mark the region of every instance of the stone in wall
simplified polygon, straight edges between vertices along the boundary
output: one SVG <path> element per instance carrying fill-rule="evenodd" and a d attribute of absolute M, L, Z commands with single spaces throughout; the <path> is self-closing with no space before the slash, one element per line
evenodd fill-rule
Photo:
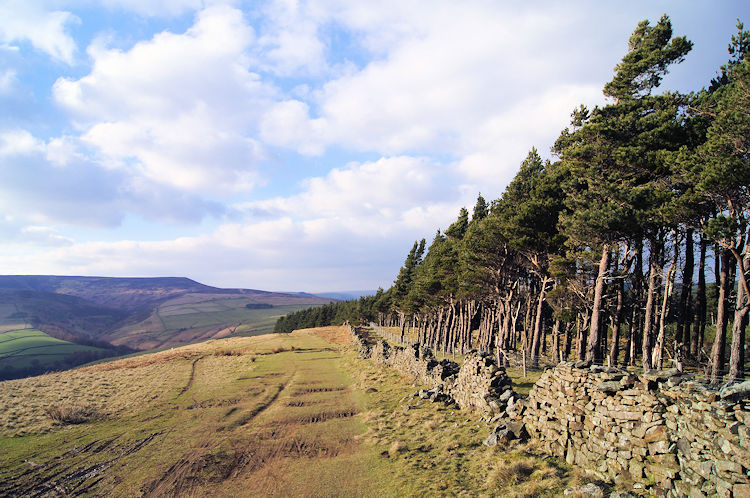
<path fill-rule="evenodd" d="M 472 351 L 465 356 L 464 362 L 459 371 L 455 382 L 450 393 L 462 409 L 476 410 L 486 414 L 496 415 L 505 413 L 509 403 L 513 405 L 518 396 L 512 389 L 512 382 L 506 373 L 504 367 L 497 365 L 493 357 L 489 354 Z"/>
<path fill-rule="evenodd" d="M 531 391 L 523 419 L 530 435 L 540 443 L 546 452 L 564 458 L 570 463 L 587 469 L 599 477 L 611 481 L 627 481 L 649 485 L 655 494 L 674 496 L 744 496 L 750 483 L 750 459 L 748 435 L 748 404 L 744 401 L 737 401 L 735 392 L 732 401 L 721 401 L 718 394 L 703 387 L 676 370 L 654 372 L 638 376 L 623 370 L 596 366 L 579 368 L 566 362 L 542 375 Z"/>

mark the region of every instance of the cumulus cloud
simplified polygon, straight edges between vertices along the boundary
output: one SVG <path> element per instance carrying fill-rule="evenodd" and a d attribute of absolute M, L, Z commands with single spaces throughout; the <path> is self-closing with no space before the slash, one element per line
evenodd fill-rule
<path fill-rule="evenodd" d="M 181 190 L 158 184 L 142 176 L 131 175 L 121 170 L 103 168 L 97 162 L 92 161 L 74 138 L 66 137 L 44 141 L 21 129 L 0 131 L 0 212 L 13 213 L 20 224 L 46 225 L 51 223 L 95 227 L 117 227 L 128 212 L 150 220 L 181 223 L 197 222 L 208 214 L 219 215 L 225 210 L 220 204 Z"/>
<path fill-rule="evenodd" d="M 437 226 L 445 226 L 456 217 L 459 207 L 473 196 L 449 181 L 452 172 L 424 158 L 399 156 L 376 161 L 350 164 L 304 182 L 301 192 L 295 195 L 237 205 L 233 208 L 246 214 L 245 220 L 222 224 L 202 235 L 158 241 L 79 242 L 32 255 L 19 251 L 0 262 L 0 274 L 8 268 L 28 266 L 32 257 L 40 271 L 71 274 L 142 275 L 186 275 L 214 285 L 256 287 L 274 290 L 326 290 L 348 288 L 370 288 L 377 285 L 387 286 L 393 277 L 392 273 L 405 255 L 415 238 L 431 236 Z M 267 219 L 255 220 L 254 215 L 258 210 L 268 214 Z"/>
<path fill-rule="evenodd" d="M 561 6 L 549 5 L 542 9 L 478 2 L 389 2 L 387 6 L 325 0 L 310 2 L 330 17 L 318 21 L 338 23 L 358 36 L 354 37 L 375 56 L 360 69 L 332 78 L 307 99 L 288 100 L 270 108 L 261 122 L 261 137 L 270 144 L 292 148 L 305 155 L 321 155 L 330 145 L 383 154 L 443 154 L 464 161 L 465 171 L 486 172 L 486 167 L 477 167 L 482 157 L 495 157 L 495 168 L 502 166 L 504 183 L 517 166 L 519 148 L 551 144 L 550 129 L 553 136 L 567 123 L 570 110 L 581 102 L 601 101 L 601 80 L 580 77 L 585 61 L 570 64 L 565 43 L 556 43 L 571 26 L 584 23 Z M 497 163 L 504 153 L 512 158 L 512 165 Z"/>
<path fill-rule="evenodd" d="M 320 21 L 309 3 L 292 0 L 277 0 L 269 2 L 265 8 L 265 16 L 261 28 L 263 32 L 259 40 L 259 57 L 265 64 L 266 69 L 273 73 L 281 76 L 318 75 L 327 69 L 326 53 L 327 49 L 319 34 Z"/>
<path fill-rule="evenodd" d="M 327 230 L 332 223 L 346 229 L 351 236 L 380 237 L 412 231 L 429 232 L 455 215 L 461 205 L 472 201 L 471 196 L 477 193 L 466 193 L 457 182 L 450 169 L 426 158 L 403 156 L 397 156 L 361 163 L 352 163 L 344 167 L 332 169 L 326 176 L 307 179 L 303 184 L 304 190 L 296 195 L 240 204 L 235 206 L 237 210 L 250 213 L 261 212 L 308 220 L 308 230 Z"/>
<path fill-rule="evenodd" d="M 11 46 L 20 42 L 28 42 L 35 48 L 55 59 L 69 64 L 73 63 L 76 50 L 76 44 L 68 32 L 69 25 L 79 23 L 79 18 L 67 11 L 47 11 L 40 2 L 33 0 L 1 0 L 0 5 L 0 41 Z"/>
<path fill-rule="evenodd" d="M 54 96 L 59 104 L 74 115 L 83 129 L 82 141 L 101 152 L 101 159 L 112 167 L 127 168 L 156 182 L 182 190 L 220 195 L 251 189 L 258 183 L 257 166 L 264 154 L 262 145 L 252 136 L 259 113 L 268 107 L 275 92 L 273 86 L 263 83 L 258 75 L 251 71 L 247 51 L 256 37 L 240 11 L 226 6 L 206 8 L 198 14 L 194 25 L 181 35 L 164 31 L 126 51 L 105 47 L 99 41 L 89 47 L 94 69 L 81 79 L 59 78 L 54 86 Z"/>
<path fill-rule="evenodd" d="M 135 12 L 144 16 L 165 16 L 163 17 L 176 16 L 200 9 L 206 6 L 218 3 L 235 3 L 228 0 L 224 2 L 205 0 L 162 0 L 158 1 L 148 0 L 103 0 L 103 4 L 111 8 L 115 8 Z"/>

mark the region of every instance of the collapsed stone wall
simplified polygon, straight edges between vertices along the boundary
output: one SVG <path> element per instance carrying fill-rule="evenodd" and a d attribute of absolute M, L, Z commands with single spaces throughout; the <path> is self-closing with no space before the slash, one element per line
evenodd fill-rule
<path fill-rule="evenodd" d="M 651 487 L 656 494 L 676 496 L 750 496 L 750 434 L 748 430 L 748 404 L 719 397 L 675 370 L 638 376 L 623 370 L 602 367 L 576 368 L 566 362 L 546 371 L 530 391 L 523 420 L 530 435 L 539 442 L 545 451 L 591 471 L 603 479 L 616 482 L 624 480 Z"/>
<path fill-rule="evenodd" d="M 348 328 L 348 330 L 354 343 L 357 348 L 361 358 L 369 358 L 371 354 L 371 349 L 364 335 L 360 329 L 346 322 L 344 325 Z"/>
<path fill-rule="evenodd" d="M 490 355 L 473 351 L 466 354 L 464 364 L 460 366 L 455 362 L 446 359 L 437 360 L 429 348 L 421 347 L 417 344 L 405 348 L 399 346 L 391 347 L 385 340 L 381 340 L 371 349 L 371 357 L 376 362 L 393 368 L 402 374 L 413 377 L 417 383 L 437 386 L 440 392 L 447 394 L 462 409 L 478 411 L 488 416 L 505 415 L 506 410 L 513 409 L 519 396 L 512 390 L 512 382 L 503 368 L 498 366 Z"/>

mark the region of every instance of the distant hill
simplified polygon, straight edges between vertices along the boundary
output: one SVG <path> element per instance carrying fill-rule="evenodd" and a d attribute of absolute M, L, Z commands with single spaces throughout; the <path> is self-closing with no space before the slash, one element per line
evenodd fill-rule
<path fill-rule="evenodd" d="M 378 290 L 355 290 L 351 291 L 342 291 L 322 293 L 318 293 L 312 294 L 319 297 L 330 298 L 340 300 L 347 300 L 358 299 L 363 296 L 371 296 L 376 294 Z"/>
<path fill-rule="evenodd" d="M 231 294 L 240 294 L 273 298 L 276 293 L 249 289 L 223 289 L 205 285 L 184 277 L 127 278 L 74 276 L 0 276 L 0 289 L 13 290 L 26 290 L 69 295 L 79 297 L 104 306 L 122 309 L 135 309 L 161 302 L 174 297 L 192 293 Z"/>
<path fill-rule="evenodd" d="M 36 328 L 54 337 L 77 343 L 94 341 L 104 341 L 115 345 L 141 349 L 168 346 L 234 334 L 250 335 L 270 331 L 279 316 L 307 307 L 328 303 L 332 299 L 303 293 L 281 293 L 250 289 L 226 289 L 209 286 L 183 277 L 136 278 L 92 277 L 88 276 L 6 275 L 0 277 L 0 332 L 28 328 Z"/>

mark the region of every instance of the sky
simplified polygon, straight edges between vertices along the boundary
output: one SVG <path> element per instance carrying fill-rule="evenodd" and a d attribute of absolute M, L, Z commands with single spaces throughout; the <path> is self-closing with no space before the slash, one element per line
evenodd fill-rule
<path fill-rule="evenodd" d="M 463 205 L 471 209 L 480 193 L 489 201 L 500 196 L 532 146 L 545 157 L 576 106 L 603 104 L 602 88 L 627 50 L 627 40 L 640 20 L 670 16 L 675 36 L 685 35 L 695 43 L 692 52 L 666 76 L 660 89 L 687 92 L 705 87 L 728 57 L 727 47 L 738 18 L 750 19 L 747 0 L 706 2 L 689 0 L 612 2 L 584 1 L 381 0 L 260 0 L 0 0 L 0 274 L 131 276 L 185 276 L 210 285 L 282 291 L 326 292 L 390 286 L 413 242 L 448 227 Z"/>

